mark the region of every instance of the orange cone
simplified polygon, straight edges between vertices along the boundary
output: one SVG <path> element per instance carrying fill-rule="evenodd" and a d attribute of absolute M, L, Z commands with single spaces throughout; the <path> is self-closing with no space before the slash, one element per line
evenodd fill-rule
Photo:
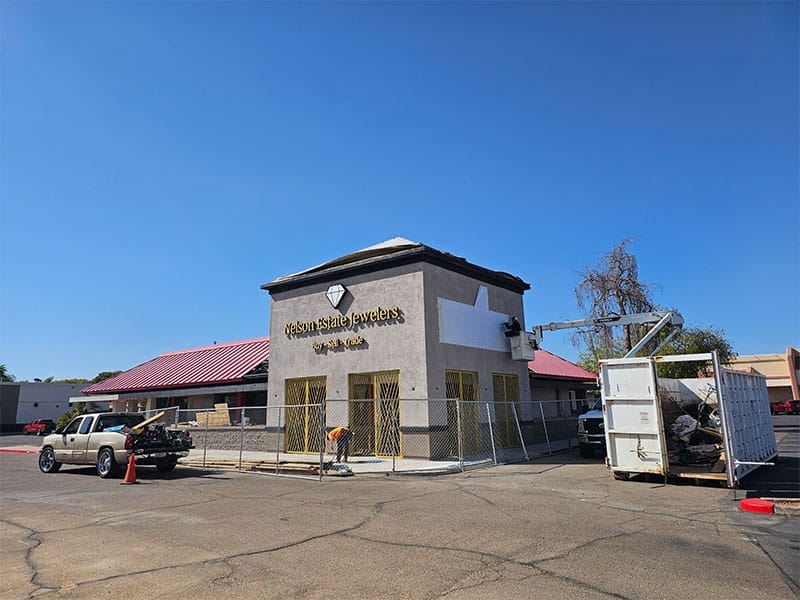
<path fill-rule="evenodd" d="M 132 453 L 130 456 L 129 461 L 124 479 L 120 484 L 135 484 L 139 482 L 136 479 L 135 454 Z"/>

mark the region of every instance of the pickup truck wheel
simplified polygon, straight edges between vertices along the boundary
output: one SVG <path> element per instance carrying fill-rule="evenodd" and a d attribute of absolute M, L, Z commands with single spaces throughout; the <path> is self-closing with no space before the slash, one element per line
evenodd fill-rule
<path fill-rule="evenodd" d="M 168 472 L 173 470 L 176 466 L 177 462 L 175 461 L 168 461 L 164 462 L 160 462 L 156 464 L 156 467 L 159 472 Z"/>
<path fill-rule="evenodd" d="M 56 461 L 53 449 L 48 447 L 42 450 L 39 456 L 38 463 L 40 470 L 44 473 L 53 473 L 58 471 L 62 464 Z"/>
<path fill-rule="evenodd" d="M 108 478 L 117 474 L 119 468 L 115 460 L 113 451 L 109 448 L 104 448 L 99 451 L 97 462 L 97 473 L 102 478 Z"/>

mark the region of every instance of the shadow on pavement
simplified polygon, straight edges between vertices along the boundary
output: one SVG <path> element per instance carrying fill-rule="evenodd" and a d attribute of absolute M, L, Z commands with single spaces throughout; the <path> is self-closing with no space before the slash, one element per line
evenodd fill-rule
<path fill-rule="evenodd" d="M 178 467 L 174 470 L 169 472 L 160 472 L 153 466 L 136 464 L 136 480 L 175 480 L 193 478 L 211 478 L 222 474 L 221 470 L 197 468 L 184 468 Z M 100 479 L 95 468 L 91 466 L 85 467 L 65 465 L 58 471 L 58 476 L 66 475 L 87 476 Z M 117 477 L 108 478 L 111 481 L 122 481 L 126 470 L 122 468 Z"/>
<path fill-rule="evenodd" d="M 800 498 L 800 458 L 794 457 L 780 457 L 774 459 L 775 465 L 761 467 L 744 478 L 740 484 L 739 488 L 747 492 L 746 497 L 758 497 L 765 498 L 769 497 L 780 498 Z"/>

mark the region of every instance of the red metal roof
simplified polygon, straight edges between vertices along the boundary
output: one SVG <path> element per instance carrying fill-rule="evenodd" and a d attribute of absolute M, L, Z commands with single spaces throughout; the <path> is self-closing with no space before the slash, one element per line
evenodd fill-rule
<path fill-rule="evenodd" d="M 170 388 L 190 387 L 240 382 L 244 376 L 269 358 L 270 350 L 269 337 L 262 337 L 249 340 L 219 344 L 185 350 L 166 352 L 147 362 L 106 380 L 102 381 L 83 390 L 85 394 L 119 393 Z"/>
<path fill-rule="evenodd" d="M 535 351 L 535 360 L 528 363 L 528 367 L 536 376 L 563 379 L 570 379 L 584 381 L 597 381 L 597 376 L 593 373 L 545 350 L 540 349 Z"/>

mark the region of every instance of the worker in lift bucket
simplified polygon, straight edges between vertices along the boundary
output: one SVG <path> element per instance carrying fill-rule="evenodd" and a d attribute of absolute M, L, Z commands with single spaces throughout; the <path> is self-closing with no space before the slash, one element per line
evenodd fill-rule
<path fill-rule="evenodd" d="M 506 337 L 512 337 L 519 336 L 522 329 L 517 317 L 513 316 L 509 322 L 503 324 L 506 329 L 504 333 Z"/>
<path fill-rule="evenodd" d="M 344 456 L 344 462 L 347 463 L 349 456 L 350 444 L 353 434 L 351 429 L 348 427 L 338 427 L 331 430 L 327 435 L 329 441 L 336 444 L 336 462 L 339 463 Z"/>

